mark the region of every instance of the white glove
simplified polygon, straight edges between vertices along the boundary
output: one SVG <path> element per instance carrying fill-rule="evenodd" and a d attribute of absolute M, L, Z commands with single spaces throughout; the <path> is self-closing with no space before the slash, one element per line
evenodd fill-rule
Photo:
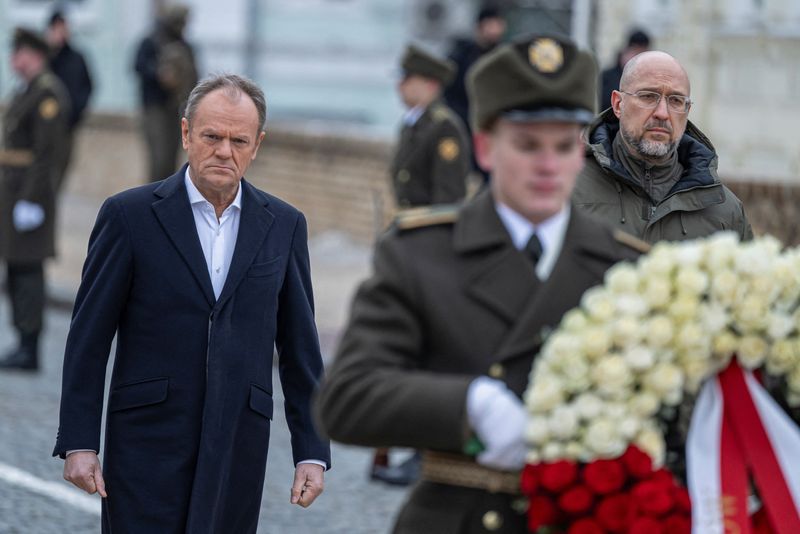
<path fill-rule="evenodd" d="M 527 417 L 526 411 L 521 402 L 501 381 L 487 377 L 480 377 L 472 381 L 467 392 L 467 414 L 470 425 L 486 449 L 477 456 L 478 463 L 489 467 L 506 470 L 521 469 L 524 465 L 527 450 L 524 439 L 524 431 Z"/>
<path fill-rule="evenodd" d="M 15 203 L 12 214 L 14 227 L 17 232 L 26 232 L 34 230 L 43 224 L 45 216 L 42 206 L 38 204 L 23 200 L 20 200 Z"/>

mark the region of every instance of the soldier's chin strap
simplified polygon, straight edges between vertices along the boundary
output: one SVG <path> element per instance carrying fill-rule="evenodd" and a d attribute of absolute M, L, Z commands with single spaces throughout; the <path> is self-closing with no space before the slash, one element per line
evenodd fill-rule
<path fill-rule="evenodd" d="M 751 474 L 773 529 L 778 534 L 800 533 L 800 430 L 749 372 L 742 369 L 734 359 L 726 370 L 704 384 L 697 401 L 686 445 L 688 486 L 692 501 L 692 524 L 694 533 L 722 533 L 735 532 L 746 534 L 752 532 L 748 510 L 749 478 Z"/>

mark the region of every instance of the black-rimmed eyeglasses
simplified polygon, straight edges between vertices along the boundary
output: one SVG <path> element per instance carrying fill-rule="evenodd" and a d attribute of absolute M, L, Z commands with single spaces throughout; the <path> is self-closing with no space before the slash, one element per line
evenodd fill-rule
<path fill-rule="evenodd" d="M 643 90 L 633 93 L 625 91 L 618 91 L 624 94 L 634 97 L 634 102 L 643 108 L 650 109 L 656 108 L 659 104 L 663 95 L 656 92 Z M 689 97 L 681 95 L 665 95 L 668 109 L 673 112 L 683 114 L 688 112 L 692 103 Z"/>

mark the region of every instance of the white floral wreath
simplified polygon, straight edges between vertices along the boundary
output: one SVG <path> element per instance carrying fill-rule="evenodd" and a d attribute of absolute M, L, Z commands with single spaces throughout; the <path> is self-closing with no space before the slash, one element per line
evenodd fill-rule
<path fill-rule="evenodd" d="M 764 366 L 768 374 L 784 376 L 787 381 L 789 406 L 800 406 L 800 249 L 781 250 L 780 242 L 768 236 L 740 244 L 735 234 L 725 232 L 703 239 L 680 243 L 659 243 L 636 263 L 620 263 L 607 272 L 604 285 L 588 290 L 579 307 L 568 312 L 557 329 L 549 337 L 535 362 L 524 400 L 530 415 L 526 431 L 530 463 L 567 459 L 587 463 L 596 459 L 619 457 L 631 443 L 650 455 L 656 466 L 664 465 L 665 439 L 657 418 L 664 410 L 682 403 L 685 392 L 696 393 L 703 381 L 726 367 L 735 351 L 742 366 L 752 370 Z"/>

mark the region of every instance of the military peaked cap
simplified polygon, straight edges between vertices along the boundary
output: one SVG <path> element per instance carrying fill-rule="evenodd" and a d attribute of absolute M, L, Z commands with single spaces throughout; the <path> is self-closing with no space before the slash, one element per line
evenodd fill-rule
<path fill-rule="evenodd" d="M 12 49 L 16 51 L 24 47 L 30 48 L 45 54 L 49 54 L 49 47 L 44 38 L 34 31 L 23 27 L 17 27 L 14 31 L 12 42 Z"/>
<path fill-rule="evenodd" d="M 456 72 L 456 65 L 451 61 L 438 58 L 425 51 L 420 48 L 410 44 L 406 49 L 401 61 L 401 67 L 405 76 L 413 75 L 417 75 L 433 79 L 439 81 L 444 85 L 448 84 L 452 79 Z"/>
<path fill-rule="evenodd" d="M 597 65 L 591 53 L 580 49 L 566 37 L 548 34 L 531 36 L 498 47 L 478 60 L 467 73 L 467 83 L 471 112 L 471 121 L 475 129 L 487 128 L 499 116 L 517 122 L 554 121 L 588 123 L 594 118 L 596 97 Z"/>

